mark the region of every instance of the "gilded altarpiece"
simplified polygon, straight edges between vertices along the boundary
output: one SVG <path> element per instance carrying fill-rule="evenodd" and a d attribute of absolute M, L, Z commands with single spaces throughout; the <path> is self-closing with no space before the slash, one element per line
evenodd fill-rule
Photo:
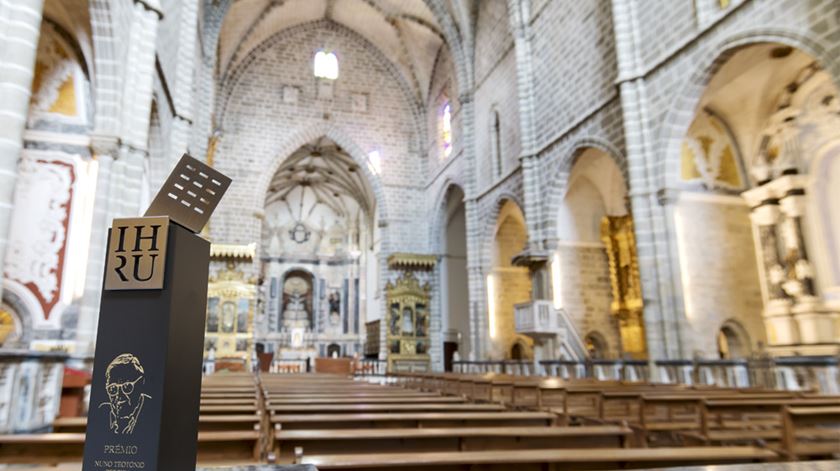
<path fill-rule="evenodd" d="M 633 221 L 631 214 L 624 216 L 605 216 L 601 223 L 601 237 L 608 255 L 612 296 L 611 313 L 618 319 L 622 349 L 625 354 L 635 359 L 644 359 L 647 355 L 643 314 L 643 306 Z"/>
<path fill-rule="evenodd" d="M 386 294 L 388 310 L 386 318 L 388 361 L 388 371 L 428 371 L 430 363 L 429 348 L 430 348 L 429 323 L 430 287 L 427 283 L 421 286 L 420 282 L 412 272 L 406 271 L 393 283 L 389 282 L 386 286 Z"/>
<path fill-rule="evenodd" d="M 256 280 L 245 276 L 243 272 L 236 269 L 235 261 L 228 261 L 225 269 L 209 279 L 208 288 L 207 320 L 205 338 L 205 360 L 212 349 L 216 362 L 235 363 L 241 362 L 246 370 L 251 370 L 251 353 L 254 347 L 254 316 L 257 292 Z"/>

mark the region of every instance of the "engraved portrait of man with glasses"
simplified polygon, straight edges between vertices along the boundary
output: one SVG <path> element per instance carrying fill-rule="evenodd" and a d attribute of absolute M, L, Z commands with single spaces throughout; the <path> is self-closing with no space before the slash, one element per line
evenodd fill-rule
<path fill-rule="evenodd" d="M 109 407 L 109 429 L 115 434 L 132 434 L 137 423 L 145 401 L 152 398 L 142 391 L 145 384 L 145 372 L 137 357 L 127 352 L 114 358 L 108 366 L 105 373 L 108 402 L 102 402 L 99 407 Z"/>

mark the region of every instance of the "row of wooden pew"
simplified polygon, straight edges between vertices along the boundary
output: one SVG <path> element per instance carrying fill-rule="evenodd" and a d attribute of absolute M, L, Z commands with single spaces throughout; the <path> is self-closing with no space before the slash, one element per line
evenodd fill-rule
<path fill-rule="evenodd" d="M 257 378 L 250 374 L 220 374 L 204 377 L 202 384 L 198 440 L 198 461 L 203 464 L 236 464 L 261 462 L 266 445 L 263 401 Z M 86 424 L 86 417 L 57 418 L 50 433 L 0 435 L 0 463 L 55 465 L 68 462 L 81 462 L 83 452 Z"/>
<path fill-rule="evenodd" d="M 447 388 L 445 382 L 431 383 L 432 377 L 399 376 L 398 385 L 384 386 L 355 382 L 346 378 L 312 375 L 263 378 L 266 405 L 274 431 L 273 459 L 281 463 L 294 462 L 312 464 L 321 470 L 348 469 L 360 471 L 373 469 L 428 470 L 466 469 L 478 465 L 483 469 L 605 469 L 774 460 L 778 455 L 770 450 L 752 446 L 709 446 L 653 448 L 639 447 L 634 429 L 622 423 L 565 423 L 557 412 L 531 404 L 515 406 L 512 401 L 500 400 L 492 395 L 477 396 Z"/>
<path fill-rule="evenodd" d="M 840 396 L 819 395 L 812 392 L 791 392 L 751 389 L 736 389 L 659 384 L 580 380 L 571 382 L 558 379 L 500 375 L 412 374 L 396 375 L 397 383 L 411 389 L 433 391 L 459 395 L 475 400 L 504 404 L 513 409 L 545 410 L 557 414 L 560 424 L 627 424 L 633 429 L 640 446 L 662 446 L 731 445 L 760 444 L 788 459 L 807 459 L 840 455 Z"/>
<path fill-rule="evenodd" d="M 434 470 L 465 469 L 477 464 L 482 469 L 613 469 L 832 457 L 840 453 L 840 398 L 807 393 L 686 387 L 682 386 L 496 375 L 428 374 L 398 374 L 376 384 L 346 376 L 319 374 L 263 374 L 260 378 L 247 374 L 216 374 L 203 378 L 197 456 L 200 464 L 310 463 L 321 469 L 367 469 Z M 81 461 L 85 419 L 58 419 L 51 434 L 0 436 L 0 462 L 48 464 Z"/>

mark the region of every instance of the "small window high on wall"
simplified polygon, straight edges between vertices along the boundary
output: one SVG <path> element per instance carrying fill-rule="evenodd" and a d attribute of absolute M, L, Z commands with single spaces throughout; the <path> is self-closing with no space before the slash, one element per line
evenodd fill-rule
<path fill-rule="evenodd" d="M 451 112 L 451 105 L 449 101 L 445 101 L 441 110 L 440 123 L 441 153 L 442 159 L 448 158 L 451 154 L 452 150 L 452 135 Z"/>
<path fill-rule="evenodd" d="M 334 52 L 327 52 L 323 50 L 319 50 L 315 55 L 313 69 L 314 67 L 314 74 L 316 77 L 334 80 L 338 78 L 339 74 L 339 69 L 337 57 Z"/>

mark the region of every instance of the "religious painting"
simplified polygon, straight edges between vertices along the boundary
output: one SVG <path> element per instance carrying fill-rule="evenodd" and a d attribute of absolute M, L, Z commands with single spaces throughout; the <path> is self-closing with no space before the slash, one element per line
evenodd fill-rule
<path fill-rule="evenodd" d="M 417 304 L 416 306 L 415 333 L 417 337 L 423 337 L 427 336 L 426 325 L 427 319 L 427 315 L 426 308 L 424 304 Z"/>
<path fill-rule="evenodd" d="M 399 304 L 392 304 L 390 308 L 390 319 L 389 332 L 391 336 L 400 336 L 400 325 L 399 323 L 400 319 L 399 308 Z"/>
<path fill-rule="evenodd" d="M 244 333 L 248 332 L 248 324 L 250 301 L 244 298 L 240 298 L 238 302 L 237 329 L 236 327 L 237 332 Z"/>
<path fill-rule="evenodd" d="M 207 327 L 207 332 L 219 332 L 220 300 L 218 297 L 210 297 L 208 300 Z"/>

